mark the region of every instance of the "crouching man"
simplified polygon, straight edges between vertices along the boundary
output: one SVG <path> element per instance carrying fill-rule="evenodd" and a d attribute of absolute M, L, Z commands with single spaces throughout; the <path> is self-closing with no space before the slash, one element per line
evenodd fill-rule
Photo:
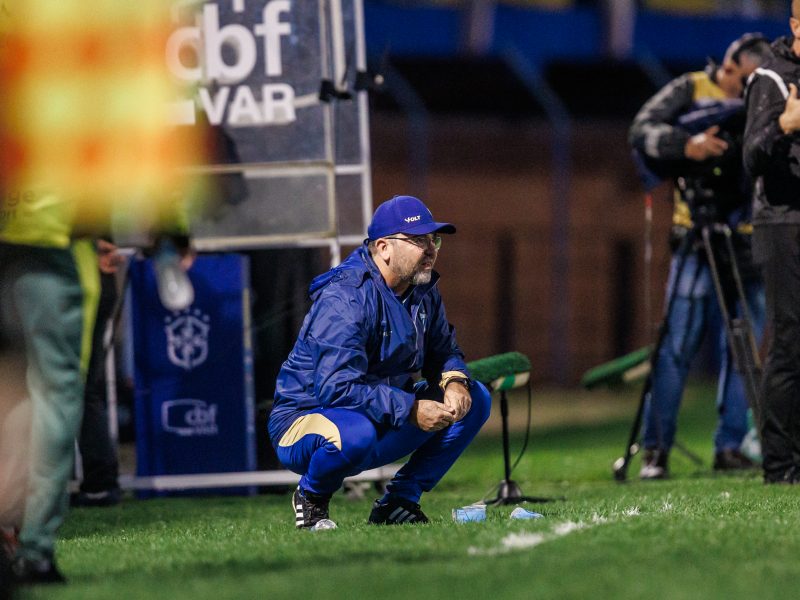
<path fill-rule="evenodd" d="M 269 420 L 269 433 L 280 462 L 302 476 L 293 497 L 296 527 L 318 530 L 336 527 L 329 517 L 329 500 L 346 477 L 411 456 L 387 486 L 387 493 L 374 503 L 368 522 L 375 524 L 428 523 L 418 503 L 422 493 L 431 490 L 447 472 L 487 420 L 491 404 L 490 392 L 481 384 L 471 380 L 452 327 L 447 320 L 433 267 L 442 243 L 441 234 L 456 233 L 453 224 L 435 222 L 429 209 L 415 197 L 397 196 L 379 205 L 368 228 L 368 239 L 340 265 L 313 280 L 309 290 L 313 302 L 294 347 L 278 375 L 274 407 Z"/>

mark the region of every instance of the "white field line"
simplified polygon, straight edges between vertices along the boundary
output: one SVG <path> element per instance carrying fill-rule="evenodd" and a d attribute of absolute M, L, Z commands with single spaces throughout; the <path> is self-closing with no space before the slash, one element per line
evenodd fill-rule
<path fill-rule="evenodd" d="M 490 556 L 509 553 L 515 551 L 526 550 L 560 538 L 576 531 L 584 530 L 599 525 L 611 523 L 640 515 L 639 506 L 634 506 L 622 511 L 619 515 L 606 517 L 595 514 L 588 522 L 581 521 L 577 522 L 567 521 L 554 524 L 549 531 L 533 533 L 511 533 L 501 539 L 499 545 L 487 548 L 481 548 L 473 546 L 469 547 L 467 551 L 469 555 L 478 556 Z"/>

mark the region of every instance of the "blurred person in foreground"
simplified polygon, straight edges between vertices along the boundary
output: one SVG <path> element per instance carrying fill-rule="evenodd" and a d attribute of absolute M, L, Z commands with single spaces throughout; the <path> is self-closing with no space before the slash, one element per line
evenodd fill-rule
<path fill-rule="evenodd" d="M 55 537 L 67 511 L 67 484 L 73 472 L 74 445 L 82 417 L 84 383 L 99 292 L 98 254 L 93 240 L 99 221 L 83 221 L 76 202 L 50 181 L 51 171 L 41 171 L 29 177 L 23 167 L 34 163 L 23 160 L 17 165 L 12 161 L 4 162 L 0 167 L 0 339 L 2 368 L 12 376 L 3 379 L 0 394 L 0 529 L 3 552 L 11 558 L 13 578 L 19 583 L 59 583 L 65 580 L 55 562 Z M 25 76 L 11 66 L 14 45 L 30 42 L 21 31 L 26 21 L 13 19 L 9 3 L 3 2 L 0 12 L 0 72 L 3 84 L 0 110 L 0 132 L 7 147 L 24 146 L 26 124 L 35 123 L 22 100 Z M 118 259 L 113 251 L 100 255 L 101 268 L 112 268 Z"/>
<path fill-rule="evenodd" d="M 792 35 L 779 38 L 772 45 L 773 57 L 754 73 L 747 95 L 747 120 L 744 141 L 745 165 L 755 182 L 753 255 L 762 270 L 766 291 L 767 321 L 772 334 L 768 346 L 761 392 L 762 414 L 762 442 L 764 483 L 800 483 L 800 373 L 800 132 L 800 103 L 797 86 L 800 79 L 800 0 L 794 0 L 789 24 Z"/>
<path fill-rule="evenodd" d="M 769 54 L 769 44 L 759 34 L 747 34 L 731 43 L 721 64 L 711 63 L 706 70 L 684 74 L 672 81 L 646 102 L 633 121 L 629 135 L 630 144 L 643 158 L 643 162 L 664 178 L 671 178 L 675 182 L 673 222 L 671 237 L 673 252 L 666 294 L 667 301 L 675 294 L 669 314 L 665 315 L 667 330 L 658 355 L 653 358 L 652 386 L 645 408 L 643 432 L 644 455 L 640 479 L 660 479 L 668 476 L 668 457 L 674 442 L 680 404 L 691 361 L 699 348 L 704 333 L 714 321 L 720 322 L 721 316 L 708 260 L 698 238 L 688 248 L 681 242 L 701 223 L 721 222 L 729 225 L 734 234 L 738 265 L 744 281 L 745 293 L 758 338 L 763 328 L 763 286 L 750 258 L 749 192 L 744 178 L 741 154 L 741 139 L 744 126 L 742 96 L 746 79 Z M 722 471 L 754 468 L 754 463 L 739 450 L 748 429 L 747 414 L 748 404 L 740 374 L 733 367 L 724 329 L 718 341 L 721 357 L 717 400 L 719 422 L 714 437 L 714 469 Z M 686 255 L 683 268 L 678 272 L 682 253 Z"/>
<path fill-rule="evenodd" d="M 74 447 L 82 416 L 84 383 L 99 288 L 96 254 L 91 239 L 74 236 L 68 216 L 68 205 L 49 189 L 24 191 L 27 199 L 0 224 L 0 305 L 3 311 L 2 330 L 8 355 L 25 365 L 27 399 L 11 397 L 8 388 L 4 389 L 5 416 L 0 453 L 3 457 L 0 508 L 0 525 L 19 529 L 17 546 L 6 528 L 7 542 L 13 552 L 13 573 L 20 583 L 52 583 L 65 581 L 54 560 L 55 535 L 67 511 L 67 484 L 72 474 Z"/>
<path fill-rule="evenodd" d="M 314 530 L 335 528 L 335 523 L 329 519 L 329 500 L 346 477 L 391 463 L 411 453 L 410 459 L 388 484 L 386 494 L 374 503 L 368 522 L 374 524 L 408 524 L 429 522 L 419 505 L 421 494 L 432 489 L 460 456 L 490 415 L 491 395 L 482 384 L 471 380 L 437 286 L 439 275 L 433 269 L 444 235 L 456 233 L 453 224 L 435 222 L 429 209 L 417 198 L 398 195 L 377 207 L 368 230 L 368 239 L 340 265 L 314 279 L 309 289 L 313 304 L 306 317 L 294 347 L 279 373 L 274 405 L 269 422 L 269 433 L 281 464 L 302 476 L 293 497 L 296 527 Z"/>
<path fill-rule="evenodd" d="M 118 41 L 120 22 L 128 26 L 131 13 L 115 13 L 131 6 L 111 1 L 72 3 L 43 24 L 34 18 L 53 7 L 41 0 L 0 4 L 0 147 L 5 153 L 0 165 L 0 330 L 4 350 L 0 366 L 16 376 L 0 381 L 0 548 L 11 557 L 14 580 L 23 584 L 64 582 L 55 560 L 56 533 L 65 518 L 68 503 L 67 484 L 73 472 L 74 444 L 82 418 L 84 386 L 99 291 L 96 237 L 108 231 L 113 203 L 129 198 L 130 211 L 145 215 L 177 204 L 163 199 L 181 195 L 184 175 L 175 175 L 171 165 L 184 157 L 183 152 L 151 153 L 155 143 L 180 137 L 165 127 L 149 128 L 160 112 L 143 121 L 130 111 L 97 112 L 120 88 L 106 84 L 125 81 L 126 107 L 161 107 L 163 97 L 150 83 L 152 78 L 136 78 L 137 60 L 83 62 L 77 45 L 38 44 L 42 37 Z M 122 37 L 131 53 L 147 57 L 137 27 L 147 33 L 155 20 L 143 19 L 130 23 L 132 35 Z M 112 249 L 100 253 L 101 268 L 112 268 L 118 257 Z M 55 71 L 61 95 L 42 94 Z M 96 14 L 98 22 L 72 18 L 78 9 Z M 56 127 L 48 127 L 42 114 L 63 116 Z M 63 73 L 50 67 L 61 59 L 68 66 Z M 19 51 L 25 51 L 27 60 L 19 62 Z M 155 34 L 145 39 L 156 42 L 162 38 Z M 79 62 L 87 71 L 77 73 Z"/>

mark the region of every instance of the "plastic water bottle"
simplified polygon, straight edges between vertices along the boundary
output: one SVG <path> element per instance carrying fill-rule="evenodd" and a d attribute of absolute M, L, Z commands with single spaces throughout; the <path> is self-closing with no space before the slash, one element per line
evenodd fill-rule
<path fill-rule="evenodd" d="M 516 507 L 510 514 L 510 519 L 521 520 L 525 520 L 543 518 L 543 515 L 540 513 L 529 511 L 522 507 Z"/>
<path fill-rule="evenodd" d="M 194 302 L 194 291 L 193 286 L 186 272 L 181 268 L 180 257 L 174 244 L 169 238 L 164 237 L 159 240 L 154 257 L 154 264 L 159 298 L 163 306 L 171 311 L 179 311 L 187 308 Z"/>
<path fill-rule="evenodd" d="M 486 520 L 486 504 L 474 504 L 458 508 L 452 510 L 452 516 L 454 521 L 458 523 L 473 522 L 481 522 Z"/>

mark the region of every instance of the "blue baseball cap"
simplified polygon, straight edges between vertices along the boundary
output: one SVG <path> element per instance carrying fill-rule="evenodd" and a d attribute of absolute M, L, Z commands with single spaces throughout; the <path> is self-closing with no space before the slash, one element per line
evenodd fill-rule
<path fill-rule="evenodd" d="M 395 234 L 400 233 L 411 235 L 422 235 L 436 232 L 450 234 L 457 232 L 455 226 L 449 223 L 435 222 L 430 211 L 420 199 L 410 196 L 396 196 L 380 204 L 374 214 L 368 229 L 368 239 L 373 240 Z"/>

